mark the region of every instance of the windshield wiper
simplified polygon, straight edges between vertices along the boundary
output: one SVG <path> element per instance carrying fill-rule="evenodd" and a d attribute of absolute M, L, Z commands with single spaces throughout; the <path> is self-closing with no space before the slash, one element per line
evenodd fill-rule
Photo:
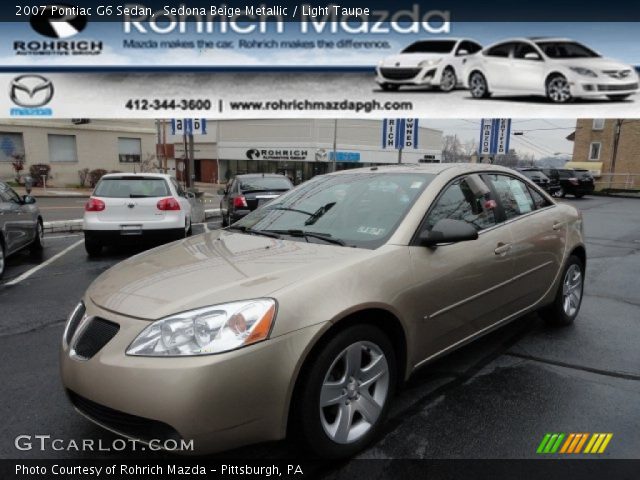
<path fill-rule="evenodd" d="M 346 243 L 342 240 L 337 238 L 333 238 L 330 234 L 326 233 L 314 232 L 306 231 L 298 229 L 289 229 L 287 230 L 269 230 L 268 232 L 276 233 L 281 234 L 285 234 L 294 237 L 300 237 L 305 238 L 308 242 L 308 237 L 323 240 L 328 243 L 330 243 L 342 246 L 346 246 Z"/>
<path fill-rule="evenodd" d="M 304 214 L 309 216 L 313 216 L 315 214 L 313 213 L 302 210 L 286 207 L 281 207 L 273 206 L 275 207 L 270 207 L 266 208 L 269 210 L 284 211 L 290 211 L 299 213 Z"/>
<path fill-rule="evenodd" d="M 305 221 L 305 225 L 311 225 L 315 224 L 318 220 L 332 208 L 336 205 L 336 202 L 330 202 L 323 206 L 322 206 L 315 212 Z"/>
<path fill-rule="evenodd" d="M 254 229 L 243 226 L 231 226 L 226 228 L 229 230 L 237 230 L 241 232 L 250 234 L 259 235 L 272 238 L 281 239 L 281 236 L 276 232 L 267 231 Z"/>

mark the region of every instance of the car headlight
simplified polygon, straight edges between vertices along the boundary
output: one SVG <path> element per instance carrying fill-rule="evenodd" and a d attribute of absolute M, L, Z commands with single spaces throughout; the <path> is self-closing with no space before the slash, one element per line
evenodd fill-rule
<path fill-rule="evenodd" d="M 156 321 L 142 331 L 127 349 L 127 355 L 144 356 L 189 356 L 215 354 L 233 350 L 268 339 L 276 312 L 276 301 L 272 299 L 256 299 L 211 306 L 181 313 Z"/>
<path fill-rule="evenodd" d="M 594 71 L 586 68 L 578 67 L 570 67 L 571 70 L 580 75 L 591 77 L 595 78 L 597 75 Z"/>
<path fill-rule="evenodd" d="M 420 68 L 424 68 L 429 66 L 433 66 L 439 64 L 442 60 L 442 58 L 438 58 L 440 59 L 425 60 L 419 63 L 418 66 Z"/>

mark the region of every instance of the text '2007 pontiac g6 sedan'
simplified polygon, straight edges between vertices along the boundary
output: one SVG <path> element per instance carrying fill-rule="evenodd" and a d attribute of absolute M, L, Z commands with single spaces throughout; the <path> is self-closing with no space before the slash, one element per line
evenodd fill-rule
<path fill-rule="evenodd" d="M 581 302 L 586 261 L 581 214 L 571 206 L 558 203 L 526 177 L 510 169 L 485 165 L 443 164 L 366 168 L 319 176 L 295 188 L 226 229 L 189 238 L 132 257 L 101 275 L 90 287 L 66 324 L 61 354 L 61 376 L 68 395 L 77 410 L 96 423 L 122 435 L 142 440 L 169 438 L 194 440 L 196 451 L 211 452 L 296 435 L 317 455 L 331 457 L 352 456 L 377 437 L 397 388 L 417 368 L 522 315 L 537 310 L 552 324 L 567 325 L 577 317 Z"/>

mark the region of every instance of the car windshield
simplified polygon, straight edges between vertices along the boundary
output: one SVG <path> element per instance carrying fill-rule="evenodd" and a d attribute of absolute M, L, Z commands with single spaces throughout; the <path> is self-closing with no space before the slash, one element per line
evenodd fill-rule
<path fill-rule="evenodd" d="M 597 53 L 585 46 L 576 42 L 570 42 L 566 41 L 560 42 L 537 42 L 537 44 L 545 54 L 550 58 L 558 59 L 579 58 L 590 58 L 601 57 Z"/>
<path fill-rule="evenodd" d="M 382 245 L 390 237 L 415 201 L 435 176 L 431 174 L 410 172 L 404 173 L 381 173 L 373 171 L 336 175 L 318 176 L 285 194 L 266 206 L 251 213 L 235 224 L 233 228 L 256 231 L 273 232 L 303 241 L 323 242 L 323 238 L 357 247 L 374 249 Z"/>
<path fill-rule="evenodd" d="M 255 191 L 278 190 L 288 190 L 292 188 L 290 180 L 285 177 L 249 177 L 240 179 L 240 189 L 242 192 Z"/>
<path fill-rule="evenodd" d="M 171 195 L 166 181 L 161 178 L 127 177 L 118 177 L 116 178 L 104 178 L 100 180 L 94 192 L 94 196 L 109 198 L 133 198 L 156 197 L 163 197 Z"/>
<path fill-rule="evenodd" d="M 453 49 L 456 43 L 455 41 L 419 41 L 409 46 L 402 51 L 402 53 L 434 53 L 445 54 L 450 53 Z"/>

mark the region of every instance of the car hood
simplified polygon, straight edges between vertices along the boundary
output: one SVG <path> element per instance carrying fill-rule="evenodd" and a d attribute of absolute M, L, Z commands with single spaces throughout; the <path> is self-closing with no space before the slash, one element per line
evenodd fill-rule
<path fill-rule="evenodd" d="M 416 67 L 421 62 L 428 60 L 435 60 L 442 59 L 447 55 L 443 54 L 415 53 L 417 54 L 399 54 L 388 57 L 383 60 L 382 66 L 389 67 Z"/>
<path fill-rule="evenodd" d="M 87 292 L 88 298 L 99 307 L 120 314 L 143 319 L 154 320 L 179 312 L 215 304 L 245 299 L 272 296 L 277 290 L 309 276 L 345 267 L 367 255 L 371 255 L 371 250 L 357 249 L 326 244 L 274 239 L 225 231 L 219 231 L 197 236 L 157 248 L 131 258 L 115 266 L 96 279 Z"/>
<path fill-rule="evenodd" d="M 597 57 L 595 58 L 585 58 L 557 59 L 554 62 L 572 67 L 579 67 L 588 68 L 596 70 L 631 70 L 635 72 L 635 69 L 631 66 L 612 59 L 601 57 Z"/>

